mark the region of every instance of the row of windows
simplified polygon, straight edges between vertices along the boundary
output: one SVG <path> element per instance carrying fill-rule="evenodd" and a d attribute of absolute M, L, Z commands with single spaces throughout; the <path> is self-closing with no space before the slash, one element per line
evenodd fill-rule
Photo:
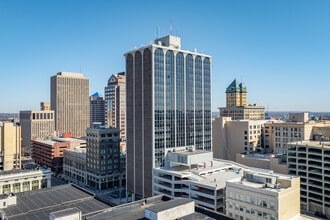
<path fill-rule="evenodd" d="M 236 199 L 236 200 L 246 202 L 250 204 L 254 204 L 254 205 L 270 209 L 275 210 L 276 210 L 276 206 L 274 201 L 269 201 L 255 197 L 253 197 L 249 195 L 245 195 L 238 192 L 235 192 L 237 193 L 231 191 L 230 193 L 229 191 L 229 198 Z"/>
<path fill-rule="evenodd" d="M 49 120 L 54 119 L 54 114 L 52 113 L 33 113 L 32 115 L 32 119 L 36 120 L 43 119 L 47 119 Z"/>

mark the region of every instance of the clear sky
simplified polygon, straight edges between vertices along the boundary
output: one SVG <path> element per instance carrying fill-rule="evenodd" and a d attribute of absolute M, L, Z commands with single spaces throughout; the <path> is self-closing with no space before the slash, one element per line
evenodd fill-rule
<path fill-rule="evenodd" d="M 195 50 L 212 56 L 212 109 L 216 112 L 218 107 L 225 106 L 225 88 L 236 78 L 245 83 L 248 90 L 248 102 L 263 105 L 271 111 L 330 111 L 330 1 L 322 0 L 213 0 L 120 1 L 103 0 L 0 0 L 0 112 L 8 112 L 17 113 L 21 110 L 38 110 L 40 101 L 50 101 L 50 77 L 60 71 L 81 72 L 90 79 L 90 94 L 97 92 L 103 94 L 108 78 L 114 73 L 125 71 L 124 53 L 132 49 L 152 42 L 157 36 L 157 28 L 161 37 L 169 34 L 172 23 L 172 34 L 181 37 L 182 48 L 186 50 Z"/>

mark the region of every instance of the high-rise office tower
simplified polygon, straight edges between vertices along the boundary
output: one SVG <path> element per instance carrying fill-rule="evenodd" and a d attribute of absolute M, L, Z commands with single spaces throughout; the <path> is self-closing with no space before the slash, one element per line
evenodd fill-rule
<path fill-rule="evenodd" d="M 104 125 L 105 117 L 105 103 L 104 98 L 97 92 L 90 96 L 90 126 L 94 125 L 92 124 L 94 123 L 98 123 Z"/>
<path fill-rule="evenodd" d="M 211 57 L 206 55 L 181 49 L 181 38 L 169 35 L 156 40 L 153 44 L 125 53 L 126 62 L 127 106 L 127 187 L 129 192 L 134 193 L 135 198 L 151 196 L 153 176 L 152 169 L 156 167 L 161 167 L 165 165 L 165 158 L 168 151 L 178 151 L 192 148 L 211 151 Z"/>
<path fill-rule="evenodd" d="M 21 167 L 21 127 L 19 124 L 11 122 L 0 122 L 0 170 L 3 171 L 15 169 L 20 169 Z"/>
<path fill-rule="evenodd" d="M 121 72 L 117 74 L 114 74 L 109 78 L 107 87 L 105 87 L 105 124 L 108 126 L 115 127 L 120 129 L 121 150 L 125 150 L 126 136 L 126 77 L 125 72 Z"/>
<path fill-rule="evenodd" d="M 43 104 L 41 102 L 41 110 L 29 111 L 20 111 L 20 122 L 22 133 L 22 149 L 23 153 L 29 154 L 30 150 L 31 142 L 31 140 L 40 139 L 44 139 L 48 137 L 53 135 L 55 130 L 55 121 L 54 112 L 53 110 L 49 110 L 49 108 L 44 108 Z"/>
<path fill-rule="evenodd" d="M 56 75 L 51 77 L 51 109 L 55 111 L 55 128 L 59 135 L 67 133 L 71 133 L 73 137 L 80 137 L 85 136 L 86 130 L 89 126 L 90 121 L 89 88 L 89 78 L 82 76 L 84 74 L 63 72 L 60 72 Z"/>

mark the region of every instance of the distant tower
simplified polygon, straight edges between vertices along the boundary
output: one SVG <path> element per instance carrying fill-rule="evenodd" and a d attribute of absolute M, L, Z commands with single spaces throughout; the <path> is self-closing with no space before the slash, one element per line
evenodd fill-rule
<path fill-rule="evenodd" d="M 94 125 L 92 124 L 94 123 L 98 123 L 104 125 L 105 121 L 105 103 L 104 98 L 100 96 L 101 95 L 97 92 L 90 96 L 90 126 Z"/>
<path fill-rule="evenodd" d="M 21 111 L 19 112 L 20 122 L 22 133 L 22 150 L 24 154 L 29 154 L 31 145 L 31 140 L 44 139 L 48 137 L 53 135 L 55 131 L 55 118 L 54 111 L 49 109 L 49 103 L 50 102 L 41 102 L 41 110 L 37 110 Z M 46 106 L 45 103 L 48 103 Z"/>
<path fill-rule="evenodd" d="M 117 74 L 114 74 L 109 78 L 107 86 L 105 88 L 105 124 L 108 126 L 115 127 L 120 129 L 120 134 L 121 142 L 126 142 L 126 131 L 125 133 L 126 127 L 126 77 L 125 72 L 121 72 Z"/>
<path fill-rule="evenodd" d="M 83 76 L 83 74 L 63 72 L 60 72 L 56 75 L 51 77 L 51 109 L 55 111 L 55 129 L 60 135 L 66 133 L 71 133 L 73 137 L 80 137 L 85 136 L 86 132 L 86 128 L 89 127 L 90 122 L 89 87 L 89 78 Z"/>
<path fill-rule="evenodd" d="M 234 106 L 246 106 L 248 105 L 247 100 L 247 91 L 246 86 L 242 83 L 238 83 L 238 81 L 236 79 L 227 87 L 226 92 L 226 105 L 227 107 Z"/>
<path fill-rule="evenodd" d="M 167 152 L 175 150 L 195 149 L 211 151 L 211 56 L 181 49 L 181 41 L 179 37 L 169 35 L 155 40 L 153 44 L 125 53 L 126 60 L 127 104 L 127 190 L 133 193 L 135 199 L 152 196 L 153 182 L 153 168 L 165 166 L 165 160 Z"/>
<path fill-rule="evenodd" d="M 257 120 L 264 119 L 265 117 L 265 107 L 254 104 L 252 105 L 247 103 L 247 90 L 246 86 L 242 83 L 238 83 L 236 79 L 232 81 L 232 83 L 227 87 L 226 92 L 226 107 L 223 107 L 219 108 L 221 117 L 231 117 L 233 121 L 234 120 L 247 120 L 245 119 Z"/>
<path fill-rule="evenodd" d="M 21 125 L 20 127 L 17 123 L 9 122 L 0 122 L 0 153 L 1 151 L 0 158 L 0 170 L 3 171 L 11 170 L 16 169 L 20 169 L 21 167 Z"/>
<path fill-rule="evenodd" d="M 47 110 L 51 110 L 50 102 L 41 102 L 40 105 L 40 110 L 43 111 Z"/>

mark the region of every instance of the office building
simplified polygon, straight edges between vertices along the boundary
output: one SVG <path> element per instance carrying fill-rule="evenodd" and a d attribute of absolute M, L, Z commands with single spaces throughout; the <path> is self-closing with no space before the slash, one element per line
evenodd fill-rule
<path fill-rule="evenodd" d="M 127 185 L 128 191 L 133 193 L 136 198 L 152 196 L 152 168 L 164 166 L 166 154 L 169 150 L 178 149 L 194 148 L 202 150 L 211 151 L 211 56 L 181 49 L 181 41 L 179 37 L 169 35 L 158 39 L 152 44 L 125 53 L 126 62 L 127 104 L 127 175 L 128 180 Z"/>
<path fill-rule="evenodd" d="M 236 161 L 236 154 L 250 154 L 258 152 L 263 152 L 262 130 L 264 125 L 267 121 L 265 120 L 233 120 L 229 117 L 221 117 L 221 116 L 213 121 L 213 149 L 214 157 L 216 158 L 229 160 Z"/>
<path fill-rule="evenodd" d="M 265 148 L 269 149 L 273 152 L 278 154 L 282 153 L 286 154 L 286 150 L 289 142 L 302 141 L 306 141 L 311 140 L 317 136 L 322 137 L 320 136 L 326 137 L 326 131 L 324 135 L 322 133 L 322 126 L 324 131 L 328 129 L 325 127 L 330 127 L 330 121 L 316 121 L 308 119 L 308 113 L 290 113 L 288 120 L 284 121 L 274 120 L 276 121 L 270 121 L 264 124 L 264 132 Z"/>
<path fill-rule="evenodd" d="M 226 107 L 219 108 L 220 112 L 220 116 L 225 117 L 231 117 L 233 121 L 234 120 L 238 120 L 251 119 L 256 120 L 265 119 L 265 107 L 256 105 L 257 104 L 248 104 L 247 99 L 247 90 L 246 86 L 242 83 L 238 83 L 236 79 L 227 87 L 226 92 Z"/>
<path fill-rule="evenodd" d="M 40 165 L 44 165 L 51 168 L 54 172 L 61 172 L 63 168 L 63 153 L 64 149 L 70 149 L 70 143 L 68 142 L 59 142 L 52 140 L 32 140 L 31 143 L 31 150 L 32 150 L 31 154 L 32 158 L 36 163 Z"/>
<path fill-rule="evenodd" d="M 16 169 L 20 169 L 21 167 L 21 127 L 19 124 L 11 122 L 0 122 L 0 170 L 4 171 Z"/>
<path fill-rule="evenodd" d="M 126 77 L 125 72 L 119 72 L 121 73 L 114 74 L 109 78 L 107 86 L 105 88 L 105 122 L 107 126 L 115 127 L 120 129 L 120 133 L 121 149 L 122 151 L 126 151 Z"/>
<path fill-rule="evenodd" d="M 63 173 L 62 177 L 70 182 L 80 185 L 87 185 L 86 160 L 86 149 L 84 148 L 76 147 L 72 149 L 65 149 L 63 155 Z"/>
<path fill-rule="evenodd" d="M 52 173 L 50 169 L 38 168 L 39 169 L 31 170 L 25 170 L 5 171 L 0 173 L 0 194 L 5 194 L 22 192 L 34 190 L 51 187 L 51 175 Z"/>
<path fill-rule="evenodd" d="M 182 152 L 169 152 L 167 158 L 167 166 L 159 168 L 154 168 L 154 192 L 156 195 L 161 194 L 177 197 L 188 198 L 194 200 L 197 205 L 225 214 L 234 219 L 289 219 L 300 215 L 300 207 L 299 203 L 300 195 L 300 186 L 299 177 L 277 174 L 270 170 L 259 169 L 242 165 L 231 161 L 212 158 L 212 152 L 198 151 L 184 151 Z M 295 204 L 289 206 L 287 202 Z"/>
<path fill-rule="evenodd" d="M 92 124 L 94 123 L 104 125 L 105 121 L 105 101 L 103 97 L 98 93 L 97 92 L 90 96 L 90 126 L 94 125 Z"/>
<path fill-rule="evenodd" d="M 86 141 L 87 141 L 86 155 L 86 159 L 87 185 L 92 188 L 96 190 L 101 190 L 110 189 L 114 187 L 121 187 L 125 185 L 125 180 L 126 170 L 121 170 L 122 166 L 121 165 L 120 154 L 120 150 L 119 129 L 102 126 L 95 126 L 87 129 Z"/>
<path fill-rule="evenodd" d="M 329 216 L 330 214 L 330 141 L 299 141 L 297 142 L 292 142 L 288 144 L 287 158 L 288 164 L 289 174 L 299 176 L 301 180 L 301 195 L 300 202 L 302 211 L 314 214 L 315 212 L 322 213 Z"/>
<path fill-rule="evenodd" d="M 22 149 L 28 154 L 30 153 L 31 141 L 31 140 L 40 139 L 46 139 L 54 135 L 55 129 L 55 118 L 54 111 L 50 110 L 44 110 L 36 111 L 32 110 L 34 111 L 20 111 L 19 117 L 20 119 L 20 123 L 22 131 Z M 43 109 L 47 109 L 48 108 L 40 107 Z"/>
<path fill-rule="evenodd" d="M 291 219 L 300 219 L 300 177 L 292 176 L 244 171 L 243 177 L 227 181 L 226 186 L 226 214 L 230 217 L 237 219 L 251 220 L 256 219 L 284 220 Z"/>
<path fill-rule="evenodd" d="M 78 73 L 60 72 L 56 75 L 51 77 L 51 108 L 55 113 L 55 128 L 59 135 L 66 133 L 71 133 L 73 137 L 80 137 L 84 136 L 86 132 L 86 128 L 89 127 L 90 122 L 89 95 L 89 79 L 82 74 Z"/>

